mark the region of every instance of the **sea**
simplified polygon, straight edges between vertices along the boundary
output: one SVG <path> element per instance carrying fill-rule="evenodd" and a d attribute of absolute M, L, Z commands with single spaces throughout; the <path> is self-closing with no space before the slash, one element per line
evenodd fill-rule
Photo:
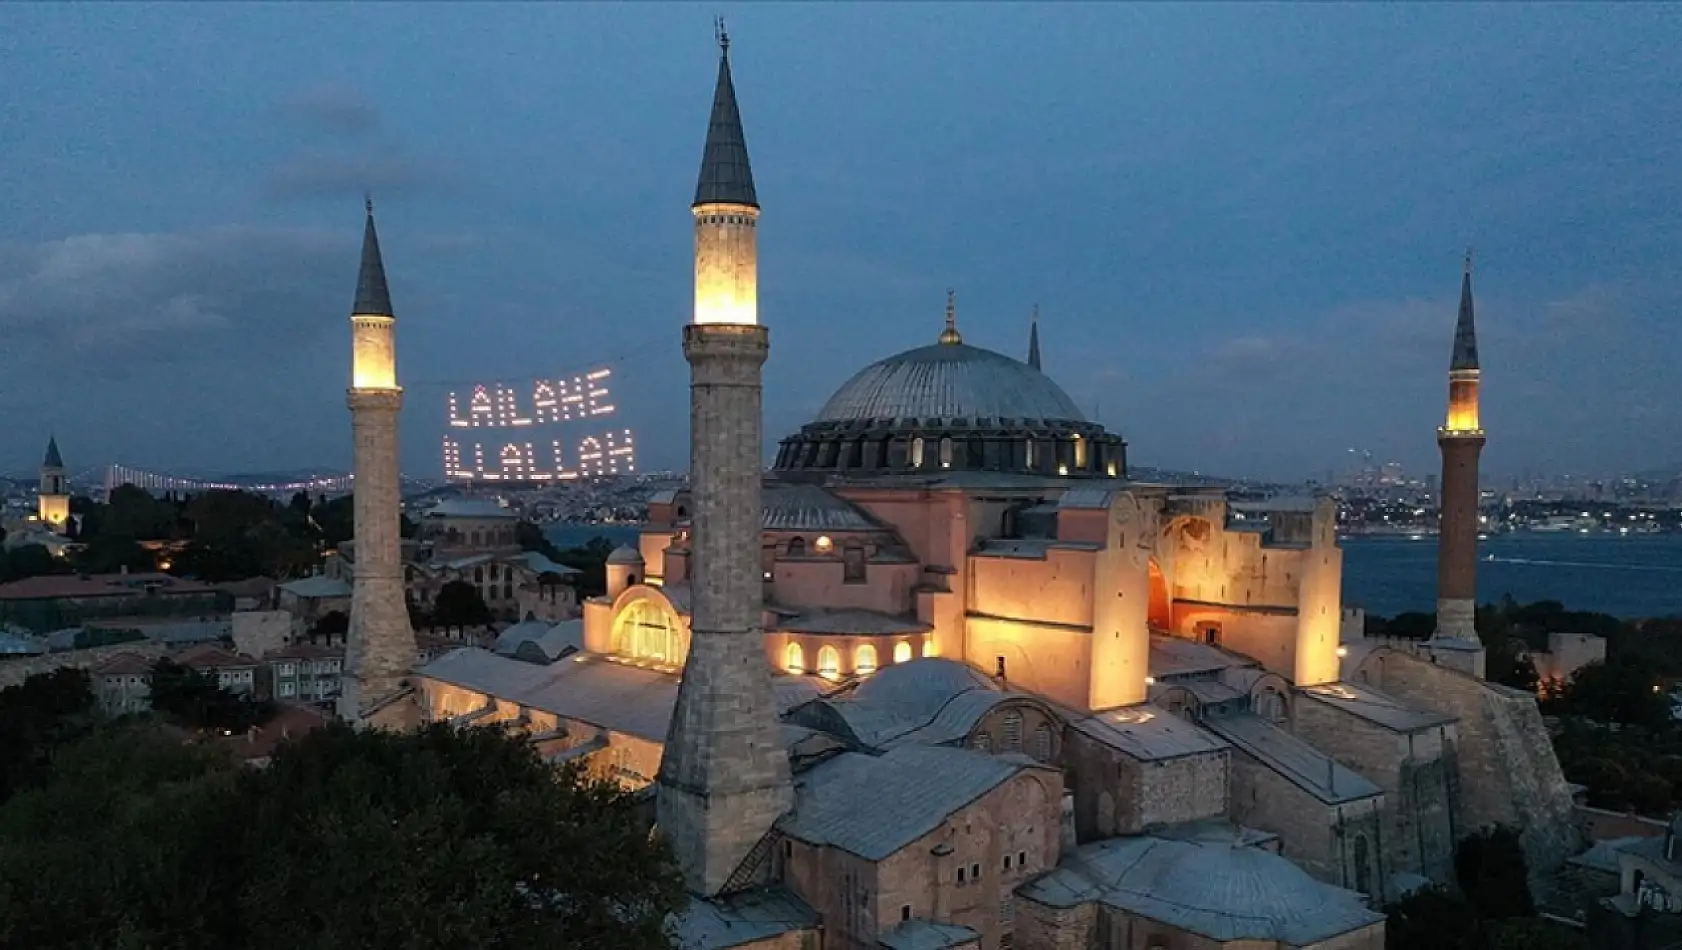
<path fill-rule="evenodd" d="M 1479 543 L 1478 601 L 1491 603 L 1509 595 L 1521 603 L 1556 599 L 1569 609 L 1604 613 L 1630 619 L 1682 615 L 1682 533 L 1631 535 L 1512 532 L 1489 537 Z M 1429 536 L 1414 540 L 1407 537 L 1358 537 L 1342 540 L 1344 555 L 1343 602 L 1377 615 L 1392 616 L 1403 611 L 1434 611 L 1437 538 Z M 545 530 L 558 547 L 576 547 L 599 535 L 617 543 L 635 544 L 639 529 L 634 525 L 555 524 Z"/>

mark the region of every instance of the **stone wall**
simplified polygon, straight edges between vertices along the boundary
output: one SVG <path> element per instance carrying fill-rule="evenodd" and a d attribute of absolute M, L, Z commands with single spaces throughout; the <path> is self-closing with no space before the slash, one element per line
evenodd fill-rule
<path fill-rule="evenodd" d="M 1295 709 L 1296 733 L 1315 747 L 1374 782 L 1385 792 L 1384 817 L 1376 843 L 1384 879 L 1399 873 L 1418 874 L 1439 882 L 1451 877 L 1453 847 L 1460 833 L 1455 816 L 1457 735 L 1453 726 L 1445 725 L 1410 734 L 1392 730 L 1306 694 L 1300 694 Z"/>
<path fill-rule="evenodd" d="M 1017 897 L 1015 945 L 1022 950 L 1086 950 L 1097 945 L 1097 909 L 1095 903 L 1087 903 L 1068 908 L 1057 908 Z"/>
<path fill-rule="evenodd" d="M 293 620 L 290 613 L 280 610 L 268 611 L 242 611 L 232 614 L 231 625 L 232 637 L 236 651 L 254 658 L 260 658 L 287 645 L 293 631 Z"/>
<path fill-rule="evenodd" d="M 1078 841 L 1085 842 L 1125 834 L 1137 834 L 1152 828 L 1227 815 L 1229 750 L 1144 762 L 1112 748 L 1073 728 L 1066 735 L 1061 765 L 1066 769 L 1065 780 L 1075 791 L 1075 822 Z"/>
<path fill-rule="evenodd" d="M 1410 655 L 1393 653 L 1384 666 L 1382 689 L 1414 705 L 1459 717 L 1458 783 L 1460 810 L 1458 829 L 1461 836 L 1500 823 L 1520 830 L 1534 880 L 1546 876 L 1580 848 L 1580 835 L 1574 819 L 1572 799 L 1533 695 L 1428 663 Z"/>
<path fill-rule="evenodd" d="M 1370 892 L 1382 881 L 1380 853 L 1382 796 L 1377 796 L 1331 806 L 1245 752 L 1235 751 L 1232 758 L 1232 819 L 1239 824 L 1279 835 L 1291 860 L 1317 879 L 1340 887 Z M 1356 842 L 1365 839 L 1365 847 L 1358 847 Z"/>

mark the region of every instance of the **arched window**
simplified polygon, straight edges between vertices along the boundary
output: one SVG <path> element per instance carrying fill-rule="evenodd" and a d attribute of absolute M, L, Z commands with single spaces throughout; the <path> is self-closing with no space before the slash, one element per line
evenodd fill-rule
<path fill-rule="evenodd" d="M 1052 729 L 1048 723 L 1041 723 L 1035 730 L 1031 755 L 1037 761 L 1049 763 L 1052 759 L 1054 754 Z"/>
<path fill-rule="evenodd" d="M 868 644 L 857 646 L 855 653 L 855 672 L 862 674 L 873 673 L 877 668 L 877 652 L 875 646 Z"/>
<path fill-rule="evenodd" d="M 800 674 L 806 673 L 803 647 L 799 643 L 790 642 L 785 649 L 785 665 L 788 672 Z"/>
<path fill-rule="evenodd" d="M 974 735 L 970 744 L 974 750 L 986 753 L 992 753 L 992 743 L 990 733 L 983 731 Z"/>
<path fill-rule="evenodd" d="M 922 437 L 914 437 L 911 443 L 910 452 L 910 467 L 915 468 L 922 468 L 924 460 L 924 441 Z"/>
<path fill-rule="evenodd" d="M 1025 468 L 1030 470 L 1034 469 L 1036 462 L 1036 444 L 1033 438 L 1028 438 L 1025 442 Z"/>
<path fill-rule="evenodd" d="M 514 595 L 511 582 L 505 582 L 503 589 L 503 598 L 506 600 L 512 599 Z"/>
<path fill-rule="evenodd" d="M 939 656 L 938 644 L 931 638 L 923 641 L 921 653 L 922 657 L 927 658 L 935 657 Z"/>
<path fill-rule="evenodd" d="M 627 606 L 614 621 L 611 648 L 613 653 L 624 656 L 651 659 L 674 665 L 682 663 L 687 652 L 687 639 L 680 620 L 668 609 L 656 600 L 637 600 Z"/>
<path fill-rule="evenodd" d="M 953 460 L 953 443 L 951 437 L 943 437 L 939 444 L 940 467 L 944 468 L 950 468 Z"/>
<path fill-rule="evenodd" d="M 797 536 L 789 541 L 788 546 L 788 556 L 793 557 L 803 557 L 806 552 L 806 546 L 804 538 Z"/>
<path fill-rule="evenodd" d="M 1077 434 L 1073 438 L 1074 467 L 1077 471 L 1084 470 L 1087 466 L 1087 448 L 1085 439 L 1081 436 Z"/>
<path fill-rule="evenodd" d="M 832 678 L 839 675 L 840 665 L 840 654 L 835 647 L 826 645 L 819 650 L 818 657 L 818 674 Z"/>
<path fill-rule="evenodd" d="M 1023 719 L 1021 712 L 1016 710 L 1011 710 L 1004 715 L 1002 725 L 1003 741 L 1001 747 L 1003 752 L 1021 752 Z"/>
<path fill-rule="evenodd" d="M 814 541 L 814 552 L 821 554 L 828 554 L 833 548 L 833 540 L 827 535 L 821 535 Z"/>
<path fill-rule="evenodd" d="M 484 573 L 482 567 L 476 567 L 474 570 L 475 583 L 482 585 L 484 580 Z"/>
<path fill-rule="evenodd" d="M 895 645 L 893 653 L 893 662 L 897 664 L 910 661 L 913 657 L 913 651 L 910 643 L 906 641 L 902 641 Z"/>

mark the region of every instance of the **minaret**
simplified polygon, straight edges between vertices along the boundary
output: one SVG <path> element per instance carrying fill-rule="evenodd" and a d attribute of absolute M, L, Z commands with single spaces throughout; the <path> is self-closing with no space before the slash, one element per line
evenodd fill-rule
<path fill-rule="evenodd" d="M 1449 373 L 1449 398 L 1445 423 L 1437 432 L 1442 458 L 1438 568 L 1437 637 L 1478 640 L 1474 624 L 1476 589 L 1476 550 L 1479 527 L 1479 457 L 1486 440 L 1479 418 L 1480 368 L 1475 334 L 1472 288 L 1472 255 L 1469 249 L 1465 258 L 1458 318 Z"/>
<path fill-rule="evenodd" d="M 692 611 L 690 648 L 657 780 L 657 823 L 672 844 L 690 890 L 707 897 L 751 883 L 753 864 L 749 858 L 793 800 L 788 759 L 782 746 L 763 645 L 761 567 L 762 365 L 768 354 L 768 332 L 756 322 L 756 226 L 759 210 L 729 67 L 728 38 L 720 24 L 721 61 L 693 211 L 695 223 L 695 321 L 684 329 L 683 349 L 691 368 Z"/>
<path fill-rule="evenodd" d="M 1030 367 L 1036 370 L 1041 370 L 1041 361 L 1038 328 L 1039 314 L 1038 305 L 1035 304 L 1032 311 L 1030 335 L 1027 362 Z"/>
<path fill-rule="evenodd" d="M 68 491 L 64 464 L 54 436 L 50 436 L 41 468 L 38 486 L 38 517 L 41 522 L 51 527 L 53 531 L 61 533 L 67 530 L 70 515 Z"/>
<path fill-rule="evenodd" d="M 400 482 L 398 456 L 398 418 L 403 400 L 395 366 L 395 321 L 369 199 L 357 289 L 351 317 L 353 353 L 352 380 L 348 394 L 354 445 L 354 540 L 353 592 L 347 640 L 347 659 L 339 710 L 342 717 L 359 725 L 368 719 L 371 708 L 397 693 L 418 656 L 406 606 L 400 552 Z"/>

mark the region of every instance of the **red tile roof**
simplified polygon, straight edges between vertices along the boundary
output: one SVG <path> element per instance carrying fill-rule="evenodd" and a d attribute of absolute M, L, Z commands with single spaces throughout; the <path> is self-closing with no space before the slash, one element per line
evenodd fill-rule
<path fill-rule="evenodd" d="M 266 653 L 263 658 L 264 663 L 279 660 L 303 660 L 337 658 L 343 659 L 346 653 L 343 647 L 330 647 L 305 641 L 301 641 Z"/>
<path fill-rule="evenodd" d="M 156 585 L 159 593 L 172 595 L 210 593 L 216 588 L 194 581 L 186 580 L 159 573 L 130 573 L 91 575 L 42 575 L 0 584 L 0 600 L 26 600 L 72 598 L 131 597 L 144 595 L 147 587 Z"/>
<path fill-rule="evenodd" d="M 177 655 L 174 659 L 177 663 L 197 669 L 240 668 L 255 667 L 259 663 L 254 659 L 228 650 L 214 644 L 205 643 L 194 646 Z"/>
<path fill-rule="evenodd" d="M 112 656 L 93 666 L 89 671 L 92 676 L 117 675 L 151 674 L 153 663 L 134 653 L 123 652 Z"/>
<path fill-rule="evenodd" d="M 243 736 L 217 737 L 216 742 L 242 761 L 247 762 L 269 758 L 282 743 L 302 736 L 327 724 L 328 716 L 317 709 L 303 705 L 282 703 L 273 717 L 262 725 L 251 729 Z"/>

